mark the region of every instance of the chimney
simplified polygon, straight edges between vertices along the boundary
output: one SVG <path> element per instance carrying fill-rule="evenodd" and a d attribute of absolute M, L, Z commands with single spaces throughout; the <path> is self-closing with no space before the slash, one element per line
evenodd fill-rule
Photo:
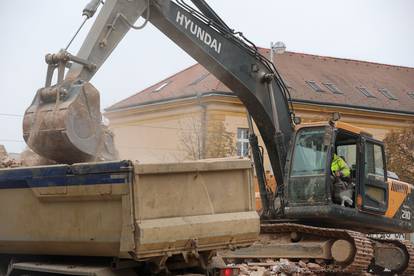
<path fill-rule="evenodd" d="M 285 43 L 279 41 L 275 43 L 271 42 L 270 51 L 270 59 L 273 63 L 274 61 L 274 54 L 282 54 L 286 51 L 286 47 Z"/>

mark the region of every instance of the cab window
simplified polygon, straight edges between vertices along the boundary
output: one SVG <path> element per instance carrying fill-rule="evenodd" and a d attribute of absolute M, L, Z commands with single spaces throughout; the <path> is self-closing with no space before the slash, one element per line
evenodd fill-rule
<path fill-rule="evenodd" d="M 326 201 L 326 181 L 327 155 L 328 147 L 325 141 L 330 137 L 326 135 L 326 127 L 319 127 L 315 128 L 306 128 L 299 130 L 296 136 L 295 145 L 293 153 L 288 188 L 288 198 L 289 204 L 307 204 Z"/>
<path fill-rule="evenodd" d="M 356 165 L 356 144 L 352 144 L 348 145 L 341 145 L 337 146 L 337 155 L 341 156 L 346 162 L 350 168 L 355 169 Z"/>
<path fill-rule="evenodd" d="M 327 148 L 324 144 L 325 128 L 319 128 L 317 129 L 304 129 L 300 131 L 297 137 L 294 152 L 292 170 L 291 176 L 302 176 L 319 175 L 325 173 L 327 153 Z"/>
<path fill-rule="evenodd" d="M 365 157 L 365 176 L 367 180 L 370 177 L 376 177 L 374 178 L 382 181 L 385 181 L 384 170 L 384 161 L 382 153 L 382 149 L 381 146 L 375 144 L 369 143 L 368 142 L 366 146 Z"/>
<path fill-rule="evenodd" d="M 380 204 L 386 204 L 386 190 L 380 185 L 369 185 L 376 183 L 385 183 L 385 177 L 384 170 L 385 172 L 382 147 L 379 145 L 367 142 L 365 152 L 365 171 L 364 175 L 366 186 L 365 195 L 376 202 Z"/>

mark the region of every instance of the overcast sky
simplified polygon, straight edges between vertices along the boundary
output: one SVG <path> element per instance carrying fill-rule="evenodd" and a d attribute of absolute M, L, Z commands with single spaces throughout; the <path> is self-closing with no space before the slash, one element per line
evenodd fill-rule
<path fill-rule="evenodd" d="M 269 47 L 271 41 L 283 41 L 291 51 L 414 67 L 414 0 L 208 0 L 208 2 L 224 20 L 231 27 L 242 32 L 258 46 Z M 32 100 L 36 91 L 43 85 L 46 73 L 44 54 L 57 51 L 65 46 L 81 22 L 81 12 L 88 0 L 0 0 L 0 24 L 1 28 L 0 49 L 1 72 L 0 77 L 0 143 L 5 145 L 9 152 L 20 152 L 24 147 L 21 131 L 22 115 Z M 151 25 L 140 31 L 130 31 L 91 82 L 101 91 L 102 108 L 104 108 L 153 84 L 195 63 L 192 59 Z M 75 54 L 92 23 L 92 18 L 69 51 Z"/>

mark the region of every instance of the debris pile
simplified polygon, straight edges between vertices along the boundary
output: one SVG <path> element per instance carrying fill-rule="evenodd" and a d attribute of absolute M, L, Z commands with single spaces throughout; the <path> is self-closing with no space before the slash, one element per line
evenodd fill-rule
<path fill-rule="evenodd" d="M 240 264 L 228 264 L 227 267 L 238 269 L 239 271 L 238 275 L 253 276 L 297 276 L 304 275 L 315 276 L 326 275 L 326 272 L 329 271 L 329 267 L 327 267 L 323 264 L 318 264 L 318 260 L 312 261 L 308 259 L 304 259 L 295 261 L 284 259 L 274 260 L 271 259 L 260 262 L 247 262 Z M 369 276 L 373 276 L 375 274 L 365 273 L 360 275 Z"/>
<path fill-rule="evenodd" d="M 323 269 L 319 264 L 305 261 L 293 262 L 286 259 L 281 259 L 276 261 L 272 260 L 266 260 L 265 262 L 255 263 L 254 262 L 241 264 L 235 266 L 240 269 L 240 275 L 257 276 L 290 275 L 294 276 L 305 275 L 317 275 L 318 271 L 322 271 Z"/>
<path fill-rule="evenodd" d="M 2 145 L 0 145 L 0 169 L 3 168 L 11 168 L 20 167 L 21 165 L 22 164 L 18 161 L 10 157 L 7 152 L 4 146 Z"/>
<path fill-rule="evenodd" d="M 53 165 L 57 163 L 53 161 L 52 161 L 37 154 L 31 150 L 32 149 L 26 148 L 20 155 L 20 160 L 16 160 L 16 159 L 11 157 L 7 152 L 4 146 L 0 144 L 0 169 L 7 168 L 26 167 L 34 166 L 49 165 Z"/>

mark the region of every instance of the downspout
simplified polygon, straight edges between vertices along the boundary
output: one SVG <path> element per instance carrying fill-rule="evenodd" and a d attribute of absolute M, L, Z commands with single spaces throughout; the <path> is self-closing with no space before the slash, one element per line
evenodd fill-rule
<path fill-rule="evenodd" d="M 199 159 L 205 159 L 206 155 L 207 139 L 207 106 L 202 101 L 202 93 L 199 91 L 197 91 L 197 102 L 201 109 L 200 119 L 201 137 L 201 151 L 199 157 Z"/>

